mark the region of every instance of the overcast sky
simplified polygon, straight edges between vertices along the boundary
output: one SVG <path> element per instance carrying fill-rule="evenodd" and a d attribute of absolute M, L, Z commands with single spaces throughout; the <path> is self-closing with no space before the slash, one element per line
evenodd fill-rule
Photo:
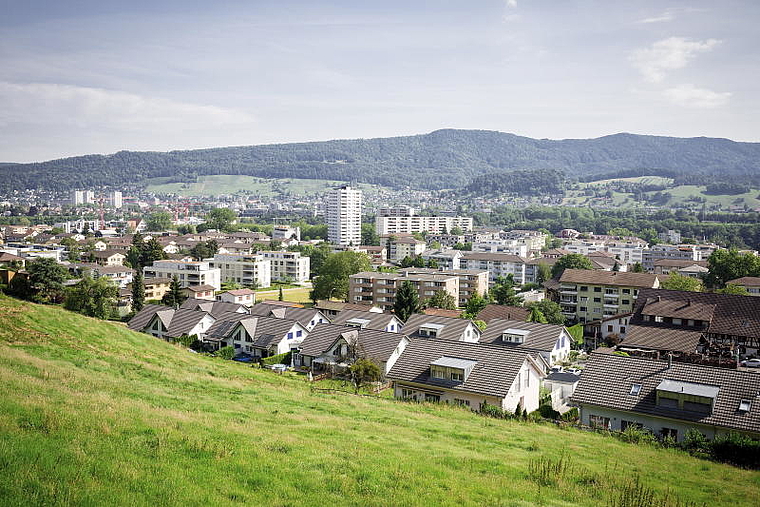
<path fill-rule="evenodd" d="M 120 150 L 157 150 L 415 134 L 448 127 L 497 130 L 538 138 L 587 138 L 622 132 L 679 136 L 707 136 L 760 141 L 760 3 L 756 0 L 707 2 L 531 0 L 395 1 L 217 1 L 0 0 L 0 161 L 34 161 L 88 153 L 110 153 Z"/>

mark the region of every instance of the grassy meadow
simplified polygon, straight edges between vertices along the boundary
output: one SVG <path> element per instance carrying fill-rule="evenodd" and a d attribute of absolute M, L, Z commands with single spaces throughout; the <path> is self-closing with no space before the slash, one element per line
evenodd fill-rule
<path fill-rule="evenodd" d="M 404 403 L 389 398 L 313 392 L 301 376 L 278 375 L 241 364 L 195 354 L 114 323 L 93 320 L 53 307 L 36 306 L 0 296 L 0 505 L 265 505 L 286 506 L 360 505 L 364 506 L 439 505 L 527 506 L 532 505 L 756 505 L 760 494 L 760 474 L 693 458 L 680 451 L 634 446 L 609 437 L 546 425 L 488 419 L 455 407 Z"/>

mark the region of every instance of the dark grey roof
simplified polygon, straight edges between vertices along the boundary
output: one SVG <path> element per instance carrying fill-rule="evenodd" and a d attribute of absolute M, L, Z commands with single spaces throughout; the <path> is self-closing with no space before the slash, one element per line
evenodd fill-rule
<path fill-rule="evenodd" d="M 239 304 L 219 301 L 211 301 L 192 298 L 189 298 L 184 301 L 180 307 L 182 309 L 199 310 L 207 312 L 216 318 L 224 313 L 233 312 L 248 314 L 249 312 L 245 306 Z"/>
<path fill-rule="evenodd" d="M 252 317 L 246 313 L 228 312 L 217 315 L 215 321 L 206 332 L 206 340 L 220 340 L 228 337 L 232 330 L 240 320 Z"/>
<path fill-rule="evenodd" d="M 384 330 L 395 317 L 393 314 L 385 313 L 379 313 L 357 310 L 345 309 L 332 318 L 332 323 L 338 325 L 346 325 L 346 322 L 351 319 L 365 319 L 370 321 L 365 328 L 366 329 Z"/>
<path fill-rule="evenodd" d="M 325 353 L 341 336 L 350 344 L 356 344 L 359 354 L 379 362 L 386 362 L 401 342 L 408 339 L 403 335 L 398 333 L 394 333 L 365 328 L 361 329 L 354 327 L 323 323 L 317 324 L 301 344 L 301 354 L 312 357 L 317 357 Z"/>
<path fill-rule="evenodd" d="M 500 346 L 518 348 L 526 348 L 550 352 L 554 347 L 564 328 L 562 325 L 545 324 L 512 320 L 494 319 L 489 323 L 487 328 L 482 335 L 480 339 L 481 343 L 490 343 Z M 520 344 L 516 343 L 509 343 L 501 341 L 502 334 L 508 329 L 513 329 L 529 331 L 529 334 L 524 338 L 524 342 Z"/>
<path fill-rule="evenodd" d="M 411 341 L 387 375 L 388 379 L 422 384 L 433 387 L 443 388 L 502 398 L 507 395 L 516 376 L 526 359 L 530 361 L 530 356 L 527 351 L 484 344 L 434 339 L 416 339 Z M 458 382 L 440 379 L 435 379 L 430 376 L 430 364 L 444 356 L 458 358 L 477 362 L 464 382 Z"/>
<path fill-rule="evenodd" d="M 136 331 L 142 331 L 148 324 L 155 314 L 159 311 L 171 309 L 168 307 L 163 305 L 147 304 L 127 323 L 129 328 Z"/>
<path fill-rule="evenodd" d="M 671 326 L 643 325 L 630 325 L 627 330 L 625 337 L 620 345 L 627 348 L 637 348 L 651 350 L 695 353 L 703 333 L 699 330 L 678 328 Z"/>
<path fill-rule="evenodd" d="M 478 313 L 477 318 L 487 323 L 494 319 L 503 319 L 523 321 L 527 320 L 529 313 L 528 308 L 493 304 L 489 304 Z"/>
<path fill-rule="evenodd" d="M 570 373 L 560 372 L 556 372 L 548 375 L 544 380 L 547 381 L 567 383 L 575 383 L 580 380 L 580 376 Z"/>
<path fill-rule="evenodd" d="M 246 331 L 253 339 L 252 345 L 259 348 L 266 348 L 273 344 L 278 343 L 296 323 L 292 320 L 233 313 L 225 313 L 211 326 L 207 333 L 207 339 L 217 341 L 230 337 L 233 332 L 239 325 L 243 325 Z"/>
<path fill-rule="evenodd" d="M 207 312 L 184 309 L 174 310 L 168 327 L 166 335 L 170 337 L 178 337 L 188 333 L 205 317 L 209 315 Z"/>
<path fill-rule="evenodd" d="M 459 340 L 462 334 L 472 322 L 468 319 L 454 318 L 433 315 L 421 314 L 413 314 L 404 325 L 403 329 L 403 333 L 411 337 L 415 337 L 420 336 L 419 331 L 421 327 L 430 324 L 434 326 L 441 326 L 436 337 L 440 339 L 455 340 Z M 480 329 L 473 325 L 475 332 L 474 338 L 480 337 Z"/>
<path fill-rule="evenodd" d="M 760 374 L 674 361 L 669 369 L 666 362 L 640 358 L 618 356 L 607 353 L 592 353 L 587 363 L 572 399 L 576 403 L 594 405 L 614 409 L 694 422 L 745 431 L 760 432 Z M 663 380 L 694 383 L 718 387 L 712 415 L 656 406 L 656 389 Z M 739 405 L 742 399 L 752 400 L 750 412 L 739 412 Z M 639 395 L 635 396 L 630 395 L 632 384 L 642 385 Z"/>
<path fill-rule="evenodd" d="M 329 319 L 317 309 L 312 308 L 285 307 L 280 305 L 272 304 L 268 302 L 263 302 L 255 305 L 249 310 L 252 315 L 274 317 L 279 318 L 283 318 L 296 321 L 305 326 L 310 325 L 312 321 L 319 317 L 329 322 Z"/>

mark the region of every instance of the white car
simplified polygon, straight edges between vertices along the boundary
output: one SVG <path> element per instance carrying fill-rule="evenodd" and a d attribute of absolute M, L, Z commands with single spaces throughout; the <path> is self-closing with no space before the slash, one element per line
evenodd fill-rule
<path fill-rule="evenodd" d="M 760 361 L 759 357 L 754 359 L 749 359 L 741 361 L 740 365 L 744 367 L 753 368 L 760 368 Z"/>

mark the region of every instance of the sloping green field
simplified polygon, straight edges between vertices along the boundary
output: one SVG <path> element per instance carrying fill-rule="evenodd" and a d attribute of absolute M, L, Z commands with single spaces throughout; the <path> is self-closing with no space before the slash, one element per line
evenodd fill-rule
<path fill-rule="evenodd" d="M 240 364 L 197 355 L 118 325 L 89 319 L 55 308 L 22 303 L 0 296 L 0 504 L 7 505 L 357 505 L 368 506 L 427 505 L 624 505 L 650 505 L 634 485 L 652 489 L 658 505 L 757 505 L 760 492 L 760 474 L 692 458 L 680 451 L 638 447 L 608 437 L 544 425 L 487 419 L 455 407 L 407 404 L 386 398 L 312 392 L 301 376 L 277 375 Z M 570 463 L 554 472 L 544 465 L 564 452 Z"/>

